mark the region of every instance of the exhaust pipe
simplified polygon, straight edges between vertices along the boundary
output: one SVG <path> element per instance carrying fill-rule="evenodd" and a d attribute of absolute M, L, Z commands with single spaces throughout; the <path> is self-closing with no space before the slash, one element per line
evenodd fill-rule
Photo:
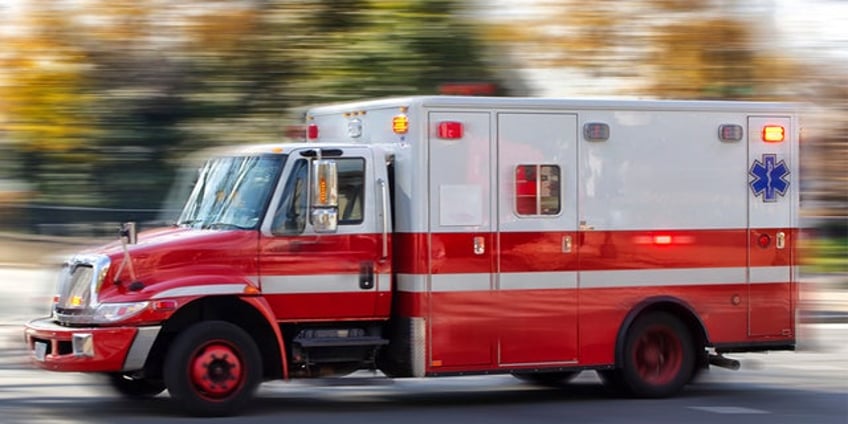
<path fill-rule="evenodd" d="M 741 363 L 737 360 L 725 357 L 722 354 L 719 353 L 715 354 L 709 354 L 709 363 L 716 366 L 736 371 L 741 368 Z"/>

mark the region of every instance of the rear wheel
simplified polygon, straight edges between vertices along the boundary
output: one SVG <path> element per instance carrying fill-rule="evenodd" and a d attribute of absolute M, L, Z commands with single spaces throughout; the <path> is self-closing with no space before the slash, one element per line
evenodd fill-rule
<path fill-rule="evenodd" d="M 210 321 L 195 324 L 180 334 L 169 350 L 164 365 L 165 383 L 172 396 L 191 414 L 205 416 L 218 416 L 232 414 L 244 406 L 251 398 L 261 380 L 262 372 L 262 360 L 256 344 L 244 330 L 230 323 L 221 321 Z"/>
<path fill-rule="evenodd" d="M 576 377 L 579 372 L 575 371 L 564 371 L 560 372 L 528 373 L 513 373 L 512 375 L 519 380 L 530 383 L 543 386 L 556 386 L 564 384 Z"/>
<path fill-rule="evenodd" d="M 157 395 L 165 390 L 165 385 L 163 381 L 159 380 L 151 380 L 143 378 L 133 378 L 132 376 L 120 373 L 112 373 L 107 375 L 109 383 L 117 392 L 128 398 L 143 398 L 152 397 Z"/>
<path fill-rule="evenodd" d="M 638 397 L 664 397 L 676 394 L 691 380 L 696 363 L 696 356 L 691 334 L 683 323 L 673 315 L 663 312 L 652 312 L 638 319 L 627 333 L 624 345 L 623 360 L 618 369 L 606 372 L 602 376 L 607 385 L 615 390 L 621 390 Z"/>

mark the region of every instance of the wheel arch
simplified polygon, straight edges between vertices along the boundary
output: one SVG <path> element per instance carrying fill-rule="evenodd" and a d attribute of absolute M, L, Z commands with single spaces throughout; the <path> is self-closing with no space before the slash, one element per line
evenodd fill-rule
<path fill-rule="evenodd" d="M 624 355 L 624 346 L 628 332 L 638 318 L 652 312 L 662 311 L 677 317 L 687 328 L 693 340 L 696 344 L 695 349 L 701 349 L 709 345 L 709 335 L 704 324 L 692 306 L 678 298 L 670 296 L 658 296 L 646 299 L 632 308 L 625 317 L 620 326 L 616 336 L 614 356 L 615 366 L 619 366 L 623 363 Z"/>
<path fill-rule="evenodd" d="M 263 363 L 263 378 L 268 379 L 276 379 L 284 377 L 286 373 L 283 340 L 280 330 L 269 311 L 263 299 L 255 297 L 225 296 L 210 296 L 196 299 L 178 309 L 163 325 L 145 362 L 145 372 L 155 377 L 161 377 L 166 354 L 178 335 L 193 324 L 204 321 L 216 320 L 229 322 L 245 331 L 254 341 L 259 348 Z"/>

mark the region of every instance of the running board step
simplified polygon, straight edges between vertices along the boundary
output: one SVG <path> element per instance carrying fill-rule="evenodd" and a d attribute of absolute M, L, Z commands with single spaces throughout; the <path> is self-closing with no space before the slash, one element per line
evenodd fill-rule
<path fill-rule="evenodd" d="M 374 336 L 364 336 L 362 337 L 330 337 L 308 338 L 303 338 L 299 337 L 294 339 L 294 342 L 304 348 L 331 347 L 344 347 L 367 346 L 381 346 L 389 344 L 389 340 Z"/>

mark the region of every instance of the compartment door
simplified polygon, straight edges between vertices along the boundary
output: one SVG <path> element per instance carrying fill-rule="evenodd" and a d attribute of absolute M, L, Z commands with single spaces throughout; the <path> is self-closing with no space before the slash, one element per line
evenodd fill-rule
<path fill-rule="evenodd" d="M 492 300 L 495 241 L 493 234 L 493 212 L 495 195 L 492 190 L 493 183 L 490 112 L 446 111 L 429 113 L 429 217 L 430 243 L 429 284 L 430 366 L 433 371 L 491 367 L 494 362 L 493 336 L 498 329 L 494 325 L 494 319 L 499 313 Z M 461 126 L 461 131 L 439 133 L 440 124 Z"/>

